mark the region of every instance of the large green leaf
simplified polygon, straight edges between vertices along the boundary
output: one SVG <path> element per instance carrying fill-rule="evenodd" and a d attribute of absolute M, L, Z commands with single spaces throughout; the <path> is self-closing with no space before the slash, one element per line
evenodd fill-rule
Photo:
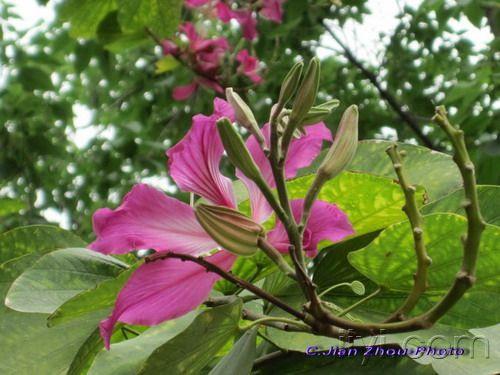
<path fill-rule="evenodd" d="M 362 173 L 345 172 L 325 184 L 318 197 L 321 200 L 334 203 L 346 213 L 354 228 L 357 236 L 378 230 L 405 219 L 405 213 L 401 210 L 406 200 L 399 184 L 388 178 Z M 314 177 L 313 174 L 295 179 L 287 184 L 290 195 L 293 199 L 304 197 Z M 418 189 L 417 194 L 418 203 L 423 204 L 424 196 L 423 189 Z"/>
<path fill-rule="evenodd" d="M 7 294 L 5 302 L 8 307 L 21 312 L 46 313 L 52 313 L 64 302 L 83 291 L 93 288 L 102 281 L 113 278 L 129 266 L 115 258 L 85 249 L 77 248 L 70 248 L 52 252 L 41 257 L 33 266 L 29 268 L 13 282 Z"/>
<path fill-rule="evenodd" d="M 236 342 L 229 353 L 210 371 L 209 375 L 217 375 L 236 374 L 247 375 L 251 372 L 256 355 L 256 343 L 257 329 L 253 328 L 244 333 L 242 337 Z"/>
<path fill-rule="evenodd" d="M 477 187 L 480 209 L 484 219 L 487 223 L 495 225 L 500 225 L 500 186 L 482 185 Z M 422 207 L 422 213 L 427 214 L 441 212 L 448 212 L 457 213 L 461 215 L 465 215 L 465 211 L 461 206 L 465 198 L 463 189 L 460 189 Z"/>
<path fill-rule="evenodd" d="M 461 187 L 461 179 L 458 169 L 450 156 L 439 152 L 433 151 L 424 147 L 407 144 L 398 143 L 399 149 L 407 152 L 404 162 L 406 174 L 411 184 L 424 186 L 431 200 L 437 199 Z M 395 142 L 376 140 L 361 141 L 354 159 L 348 167 L 349 170 L 366 172 L 396 179 L 396 175 L 391 161 L 385 152 L 386 148 Z"/>
<path fill-rule="evenodd" d="M 111 345 L 110 351 L 102 350 L 96 357 L 89 371 L 89 375 L 136 375 L 144 362 L 151 354 L 156 349 L 179 334 L 189 326 L 197 315 L 194 311 L 180 318 L 166 322 L 154 327 L 150 328 L 137 337 Z"/>
<path fill-rule="evenodd" d="M 70 299 L 60 306 L 48 317 L 48 326 L 54 326 L 73 319 L 82 317 L 90 313 L 99 311 L 103 317 L 107 316 L 114 304 L 118 293 L 133 272 L 137 268 L 137 264 L 126 271 L 122 272 L 118 277 L 104 281 L 99 284 L 93 289 L 84 291 Z"/>
<path fill-rule="evenodd" d="M 204 312 L 197 316 L 193 323 L 184 331 L 173 339 L 158 347 L 149 357 L 143 366 L 139 373 L 142 374 L 158 374 L 164 372 L 168 368 L 169 374 L 196 374 L 206 366 L 226 343 L 234 337 L 239 332 L 238 323 L 241 311 L 241 300 L 236 300 L 235 302 L 225 305 L 213 308 Z"/>
<path fill-rule="evenodd" d="M 16 312 L 5 307 L 2 302 L 0 309 L 0 335 L 2 339 L 2 346 L 9 349 L 0 351 L 0 373 L 16 375 L 21 374 L 49 374 L 65 373 L 71 365 L 81 345 L 85 343 L 95 330 L 99 317 L 88 316 L 83 320 L 76 320 L 53 329 L 47 328 L 46 324 L 47 314 L 29 314 Z M 34 226 L 15 229 L 0 236 L 0 253 L 5 261 L 10 252 L 19 256 L 5 263 L 0 266 L 0 297 L 2 301 L 12 282 L 27 268 L 34 264 L 41 254 L 61 247 L 82 246 L 83 242 L 77 237 L 57 228 L 45 226 Z"/>
<path fill-rule="evenodd" d="M 70 30 L 70 34 L 74 37 L 91 38 L 95 37 L 99 24 L 106 16 L 110 12 L 117 8 L 116 0 L 66 0 L 62 5 L 60 11 L 60 15 L 63 20 L 69 21 L 71 26 Z"/>
<path fill-rule="evenodd" d="M 180 15 L 182 4 L 182 0 L 118 0 L 119 8 L 119 21 L 121 26 L 124 31 L 133 31 L 138 29 L 142 30 L 147 27 L 164 39 L 176 31 L 177 26 L 180 20 Z"/>
<path fill-rule="evenodd" d="M 354 267 L 372 280 L 388 289 L 394 296 L 381 295 L 368 302 L 363 308 L 386 311 L 395 306 L 403 293 L 408 293 L 413 284 L 413 274 L 416 268 L 412 237 L 408 222 L 402 222 L 387 228 L 366 248 L 349 254 L 348 259 Z M 443 323 L 459 327 L 467 328 L 494 324 L 500 320 L 500 276 L 497 271 L 500 266 L 500 257 L 497 250 L 500 237 L 500 228 L 488 225 L 482 236 L 479 256 L 477 264 L 477 282 L 442 320 Z M 437 302 L 452 283 L 462 261 L 462 248 L 460 237 L 466 231 L 466 219 L 456 214 L 432 214 L 424 217 L 424 237 L 428 253 L 433 261 L 429 269 L 429 288 L 414 312 L 421 312 Z"/>
<path fill-rule="evenodd" d="M 86 246 L 85 242 L 75 235 L 67 231 L 53 226 L 43 225 L 35 225 L 16 228 L 0 235 L 0 265 L 12 259 L 28 254 L 32 253 L 40 256 L 51 251 L 68 247 L 82 247 Z"/>

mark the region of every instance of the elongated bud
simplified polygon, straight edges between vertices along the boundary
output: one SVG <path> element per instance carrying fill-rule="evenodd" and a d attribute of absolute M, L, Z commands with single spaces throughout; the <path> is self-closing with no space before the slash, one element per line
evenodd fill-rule
<path fill-rule="evenodd" d="M 239 124 L 247 129 L 259 139 L 264 139 L 264 138 L 251 109 L 239 95 L 230 88 L 226 88 L 226 97 L 228 101 L 232 107 L 235 113 L 236 120 Z"/>
<path fill-rule="evenodd" d="M 315 101 L 319 86 L 320 68 L 320 64 L 319 59 L 315 57 L 316 58 L 311 59 L 303 80 L 299 88 L 292 108 L 291 121 L 300 125 L 302 120 L 307 114 L 313 105 Z"/>
<path fill-rule="evenodd" d="M 358 140 L 358 109 L 356 105 L 352 105 L 347 108 L 342 117 L 333 143 L 318 170 L 318 174 L 330 179 L 334 177 L 339 173 L 350 163 L 354 156 L 357 148 Z"/>
<path fill-rule="evenodd" d="M 313 106 L 301 122 L 300 128 L 308 125 L 315 124 L 322 121 L 330 115 L 333 109 L 339 105 L 339 100 L 331 100 L 317 106 Z"/>
<path fill-rule="evenodd" d="M 265 232 L 263 227 L 241 213 L 228 207 L 201 204 L 196 207 L 195 214 L 198 221 L 203 228 L 212 238 L 216 242 L 224 249 L 238 255 L 249 256 L 254 254 L 258 249 L 258 242 L 259 238 L 264 236 Z"/>
<path fill-rule="evenodd" d="M 286 105 L 295 93 L 297 89 L 299 83 L 303 68 L 303 62 L 301 61 L 293 65 L 293 66 L 290 70 L 285 77 L 281 86 L 279 97 L 279 102 L 282 107 Z"/>
<path fill-rule="evenodd" d="M 228 157 L 232 164 L 237 168 L 247 177 L 254 181 L 263 178 L 261 173 L 248 150 L 240 134 L 236 130 L 232 123 L 226 118 L 222 118 L 217 121 L 217 128 Z"/>

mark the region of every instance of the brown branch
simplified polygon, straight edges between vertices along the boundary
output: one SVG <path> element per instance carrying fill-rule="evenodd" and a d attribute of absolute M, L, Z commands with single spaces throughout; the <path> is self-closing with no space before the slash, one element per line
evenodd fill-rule
<path fill-rule="evenodd" d="M 376 88 L 380 95 L 409 127 L 426 147 L 436 150 L 440 149 L 431 141 L 431 139 L 424 134 L 415 116 L 408 111 L 404 110 L 403 105 L 399 103 L 395 96 L 387 90 L 382 87 L 374 73 L 366 68 L 362 63 L 353 53 L 348 46 L 343 43 L 334 32 L 330 26 L 329 26 L 323 21 L 324 28 L 332 37 L 341 48 L 345 57 L 347 58 L 350 63 L 357 67 L 360 71 L 373 85 Z"/>
<path fill-rule="evenodd" d="M 216 265 L 207 261 L 202 257 L 198 257 L 186 254 L 182 254 L 170 252 L 166 252 L 164 253 L 157 253 L 145 258 L 145 262 L 147 263 L 169 258 L 176 259 L 183 261 L 189 261 L 197 264 L 206 269 L 208 272 L 212 272 L 233 283 L 243 288 L 264 299 L 300 320 L 304 320 L 306 318 L 306 314 L 295 309 L 276 297 L 248 282 L 220 268 Z"/>

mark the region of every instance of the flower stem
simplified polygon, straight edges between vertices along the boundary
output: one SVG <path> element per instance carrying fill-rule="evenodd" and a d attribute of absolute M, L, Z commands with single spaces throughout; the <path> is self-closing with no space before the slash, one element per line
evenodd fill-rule
<path fill-rule="evenodd" d="M 369 300 L 377 295 L 381 292 L 382 288 L 379 288 L 372 293 L 358 301 L 352 305 L 341 311 L 338 315 L 339 316 L 343 316 L 345 315 L 362 304 Z"/>
<path fill-rule="evenodd" d="M 405 203 L 403 210 L 408 218 L 410 223 L 413 236 L 414 247 L 417 260 L 417 269 L 414 278 L 413 288 L 402 306 L 387 318 L 386 322 L 401 320 L 415 307 L 422 294 L 424 293 L 428 286 L 427 276 L 429 267 L 431 263 L 431 259 L 427 254 L 423 236 L 424 231 L 422 214 L 420 214 L 415 194 L 416 190 L 415 186 L 411 185 L 408 180 L 403 168 L 402 159 L 403 154 L 397 150 L 397 145 L 393 144 L 385 150 L 391 159 L 392 163 L 405 197 Z"/>
<path fill-rule="evenodd" d="M 339 287 L 344 286 L 350 286 L 351 284 L 352 283 L 344 282 L 343 283 L 337 284 L 330 287 L 325 290 L 318 295 L 320 298 L 331 291 Z"/>

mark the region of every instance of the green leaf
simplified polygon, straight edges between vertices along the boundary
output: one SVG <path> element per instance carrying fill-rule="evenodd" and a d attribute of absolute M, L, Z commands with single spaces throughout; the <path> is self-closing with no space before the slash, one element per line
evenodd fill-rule
<path fill-rule="evenodd" d="M 47 314 L 31 314 L 21 313 L 8 309 L 1 303 L 0 308 L 0 335 L 2 339 L 2 343 L 8 350 L 0 350 L 0 373 L 10 375 L 35 373 L 40 374 L 64 373 L 69 369 L 80 346 L 86 342 L 96 327 L 100 317 L 90 315 L 52 329 L 47 328 L 46 324 Z M 83 242 L 77 237 L 63 230 L 48 226 L 32 226 L 19 228 L 0 235 L 0 259 L 4 261 L 11 257 L 18 256 L 14 259 L 11 259 L 0 266 L 0 299 L 3 300 L 12 282 L 27 268 L 34 264 L 42 254 L 61 247 L 84 246 Z"/>
<path fill-rule="evenodd" d="M 366 248 L 349 254 L 348 259 L 355 268 L 378 284 L 386 287 L 395 295 L 391 298 L 383 294 L 368 302 L 365 307 L 385 311 L 397 304 L 398 294 L 407 294 L 413 286 L 413 276 L 416 266 L 411 230 L 408 222 L 401 222 L 386 229 Z M 500 257 L 496 246 L 500 240 L 500 228 L 488 224 L 482 236 L 476 274 L 477 282 L 440 322 L 462 328 L 494 324 L 500 320 L 500 276 L 497 271 L 500 267 Z M 462 248 L 460 236 L 466 232 L 466 219 L 461 216 L 453 214 L 433 214 L 424 217 L 424 238 L 429 256 L 432 258 L 432 264 L 429 268 L 429 287 L 414 313 L 422 312 L 437 302 L 451 285 L 461 265 L 462 259 Z"/>
<path fill-rule="evenodd" d="M 191 312 L 183 317 L 163 323 L 148 329 L 137 337 L 111 345 L 110 351 L 102 350 L 96 357 L 88 373 L 90 375 L 136 375 L 144 362 L 151 354 L 156 349 L 166 342 L 174 338 L 187 328 L 192 322 L 196 316 L 196 312 Z"/>
<path fill-rule="evenodd" d="M 4 233 L 0 235 L 0 265 L 12 259 L 20 257 L 29 254 L 40 256 L 51 251 L 68 247 L 85 247 L 87 244 L 74 234 L 57 227 L 45 225 L 35 225 L 31 226 L 19 227 Z"/>
<path fill-rule="evenodd" d="M 119 21 L 121 26 L 124 31 L 133 31 L 147 27 L 157 34 L 160 38 L 164 38 L 168 37 L 175 32 L 180 21 L 180 15 L 182 4 L 182 0 L 118 0 L 119 6 Z"/>
<path fill-rule="evenodd" d="M 355 237 L 378 230 L 405 219 L 405 213 L 401 210 L 405 203 L 404 195 L 399 184 L 387 178 L 363 173 L 344 172 L 325 184 L 319 194 L 318 199 L 336 204 L 341 209 L 346 213 L 355 230 Z M 287 184 L 291 199 L 303 198 L 312 182 L 314 176 L 310 175 L 292 180 Z M 423 203 L 424 193 L 421 188 L 416 191 L 419 204 Z"/>
<path fill-rule="evenodd" d="M 256 342 L 257 330 L 256 328 L 252 328 L 243 335 L 234 345 L 229 354 L 227 354 L 208 374 L 213 375 L 239 374 L 246 375 L 251 373 L 251 372 L 256 355 Z"/>
<path fill-rule="evenodd" d="M 68 370 L 67 375 L 76 375 L 85 374 L 91 365 L 94 359 L 103 346 L 102 340 L 100 334 L 100 330 L 98 326 L 85 341 L 80 347 L 73 360 Z"/>
<path fill-rule="evenodd" d="M 18 212 L 23 209 L 27 207 L 26 206 L 21 200 L 16 199 L 4 198 L 0 198 L 0 217 L 18 213 Z"/>
<path fill-rule="evenodd" d="M 399 149 L 407 152 L 404 162 L 406 174 L 410 183 L 423 186 L 428 194 L 431 201 L 439 198 L 461 187 L 461 178 L 458 169 L 450 156 L 439 152 L 433 151 L 424 147 L 400 143 L 397 143 Z M 354 159 L 349 166 L 347 170 L 360 171 L 388 177 L 395 179 L 397 178 L 392 164 L 389 157 L 385 154 L 385 149 L 395 142 L 387 141 L 375 141 L 371 140 L 359 142 L 358 149 Z"/>
<path fill-rule="evenodd" d="M 480 185 L 477 188 L 480 208 L 482 216 L 487 223 L 495 225 L 500 225 L 500 186 Z M 441 212 L 447 212 L 456 213 L 464 216 L 465 212 L 461 205 L 465 198 L 463 189 L 455 191 L 440 199 L 430 203 L 422 207 L 422 213 L 427 214 Z"/>
<path fill-rule="evenodd" d="M 171 55 L 167 55 L 161 59 L 156 62 L 155 65 L 156 69 L 155 70 L 155 74 L 159 74 L 167 72 L 172 70 L 176 68 L 180 65 L 179 61 Z"/>
<path fill-rule="evenodd" d="M 326 374 L 345 375 L 360 374 L 377 375 L 382 373 L 385 375 L 399 375 L 403 374 L 426 375 L 434 375 L 435 373 L 430 366 L 422 365 L 406 357 L 362 357 L 363 349 L 359 348 L 357 356 L 333 357 L 319 355 L 307 357 L 303 354 L 293 353 L 268 361 L 253 373 L 257 375 L 294 374 L 328 375 Z M 315 346 L 315 340 L 308 345 Z"/>
<path fill-rule="evenodd" d="M 28 91 L 32 91 L 38 89 L 46 91 L 54 89 L 52 82 L 48 73 L 38 67 L 24 66 L 19 69 L 19 80 L 24 89 Z"/>
<path fill-rule="evenodd" d="M 204 312 L 197 316 L 193 323 L 184 331 L 173 339 L 158 347 L 149 357 L 138 374 L 158 374 L 163 372 L 167 367 L 170 374 L 196 374 L 205 367 L 225 344 L 239 332 L 238 323 L 240 317 L 242 304 L 240 299 L 234 302 L 226 305 L 213 308 Z"/>
<path fill-rule="evenodd" d="M 60 306 L 49 316 L 47 324 L 50 327 L 84 316 L 90 313 L 99 311 L 103 317 L 107 316 L 114 304 L 117 295 L 130 276 L 134 272 L 138 265 L 137 263 L 129 269 L 121 273 L 118 277 L 101 282 L 93 289 L 85 291 L 73 297 Z"/>
<path fill-rule="evenodd" d="M 70 35 L 73 37 L 92 38 L 96 36 L 96 32 L 100 22 L 105 18 L 108 13 L 116 9 L 117 5 L 115 0 L 66 0 L 63 4 L 60 10 L 60 15 L 63 20 L 69 21 L 71 26 L 70 31 Z"/>
<path fill-rule="evenodd" d="M 111 257 L 90 250 L 77 248 L 71 248 L 52 252 L 42 257 L 13 282 L 7 294 L 5 304 L 12 309 L 23 312 L 51 313 L 63 303 L 77 294 L 94 287 L 104 280 L 116 277 L 127 265 Z"/>

